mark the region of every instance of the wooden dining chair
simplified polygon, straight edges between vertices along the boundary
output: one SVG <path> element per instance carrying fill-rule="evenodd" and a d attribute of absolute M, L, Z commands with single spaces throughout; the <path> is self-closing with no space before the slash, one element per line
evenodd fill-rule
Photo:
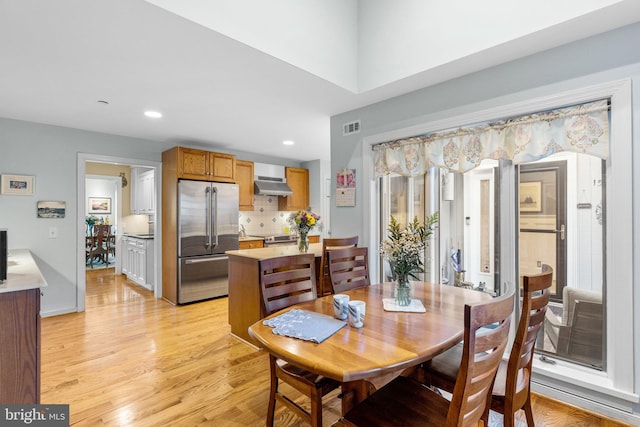
<path fill-rule="evenodd" d="M 322 398 L 328 393 L 341 386 L 340 382 L 310 372 L 270 355 L 270 391 L 266 426 L 273 426 L 276 400 L 282 403 L 307 422 L 313 426 L 322 427 Z M 265 314 L 269 315 L 291 305 L 317 299 L 315 268 L 315 258 L 313 254 L 299 254 L 263 260 L 259 261 L 260 287 L 263 301 Z M 279 389 L 279 381 L 284 382 L 310 398 L 311 410 L 308 411 L 294 401 L 293 397 L 283 395 Z"/>
<path fill-rule="evenodd" d="M 111 225 L 100 224 L 102 225 L 94 225 L 94 241 L 93 256 L 99 258 L 105 265 L 109 266 L 109 255 L 111 252 Z"/>
<path fill-rule="evenodd" d="M 332 293 L 329 274 L 327 253 L 332 250 L 342 248 L 357 247 L 359 236 L 351 236 L 353 237 L 335 238 L 327 238 L 323 239 L 322 255 L 320 265 L 320 273 L 318 287 L 318 296 L 324 296 Z"/>
<path fill-rule="evenodd" d="M 515 413 L 522 408 L 525 412 L 528 426 L 533 427 L 534 423 L 530 395 L 531 371 L 536 338 L 543 323 L 549 300 L 550 288 L 552 284 L 553 270 L 548 266 L 543 266 L 543 273 L 523 276 L 522 309 L 515 338 L 508 361 L 502 360 L 498 370 L 493 388 L 490 409 L 503 414 L 505 427 L 515 426 Z M 458 372 L 456 365 L 462 356 L 460 346 L 456 346 L 431 360 L 423 365 L 424 373 L 424 383 L 450 392 Z M 487 426 L 489 412 L 489 406 L 482 417 Z"/>
<path fill-rule="evenodd" d="M 487 302 L 464 306 L 464 326 L 463 355 L 459 367 L 459 372 L 450 401 L 438 393 L 412 378 L 401 376 L 396 378 L 349 411 L 333 425 L 341 426 L 476 426 L 483 415 L 488 402 L 489 394 L 508 339 L 508 335 L 514 304 L 514 290 L 510 289 L 505 295 Z"/>
<path fill-rule="evenodd" d="M 332 293 L 340 293 L 357 288 L 370 285 L 368 270 L 368 247 L 351 247 L 353 248 L 331 250 L 327 252 L 328 258 L 328 262 L 329 276 L 332 289 Z"/>

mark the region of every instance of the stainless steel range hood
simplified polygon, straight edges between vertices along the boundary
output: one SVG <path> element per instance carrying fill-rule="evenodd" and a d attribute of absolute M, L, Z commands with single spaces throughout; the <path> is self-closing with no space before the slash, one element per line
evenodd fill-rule
<path fill-rule="evenodd" d="M 254 163 L 254 194 L 259 195 L 284 196 L 288 196 L 292 194 L 292 191 L 286 183 L 284 166 L 280 166 L 260 163 Z"/>

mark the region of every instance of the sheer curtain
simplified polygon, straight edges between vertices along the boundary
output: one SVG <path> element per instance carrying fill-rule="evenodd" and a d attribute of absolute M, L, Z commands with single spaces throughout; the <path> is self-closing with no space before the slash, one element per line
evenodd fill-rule
<path fill-rule="evenodd" d="M 590 154 L 603 159 L 607 158 L 609 150 L 609 102 L 607 99 L 528 115 L 501 121 L 407 138 L 374 145 L 374 174 L 376 178 L 393 173 L 408 176 L 422 175 L 432 166 L 462 173 L 475 169 L 483 159 L 509 159 L 515 164 L 531 162 L 559 152 L 566 151 Z"/>

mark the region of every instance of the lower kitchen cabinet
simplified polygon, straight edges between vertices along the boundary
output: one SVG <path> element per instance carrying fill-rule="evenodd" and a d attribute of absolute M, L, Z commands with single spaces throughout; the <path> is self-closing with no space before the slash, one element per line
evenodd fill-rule
<path fill-rule="evenodd" d="M 40 404 L 40 288 L 20 291 L 0 293 L 0 403 L 5 404 Z"/>
<path fill-rule="evenodd" d="M 132 236 L 124 236 L 122 239 L 122 273 L 126 275 L 128 279 L 150 290 L 153 290 L 154 252 L 154 240 L 147 238 L 140 238 Z"/>

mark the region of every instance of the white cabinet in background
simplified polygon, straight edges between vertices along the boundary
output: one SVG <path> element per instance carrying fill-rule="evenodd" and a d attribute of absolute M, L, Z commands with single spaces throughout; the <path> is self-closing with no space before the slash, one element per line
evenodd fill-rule
<path fill-rule="evenodd" d="M 150 215 L 155 213 L 155 172 L 153 169 L 137 168 L 131 168 L 131 214 L 145 214 Z"/>
<path fill-rule="evenodd" d="M 140 238 L 133 236 L 124 236 L 122 239 L 123 258 L 122 259 L 122 273 L 126 275 L 128 279 L 150 290 L 153 290 L 153 272 L 154 264 L 153 260 L 154 250 L 154 239 L 144 238 Z"/>

